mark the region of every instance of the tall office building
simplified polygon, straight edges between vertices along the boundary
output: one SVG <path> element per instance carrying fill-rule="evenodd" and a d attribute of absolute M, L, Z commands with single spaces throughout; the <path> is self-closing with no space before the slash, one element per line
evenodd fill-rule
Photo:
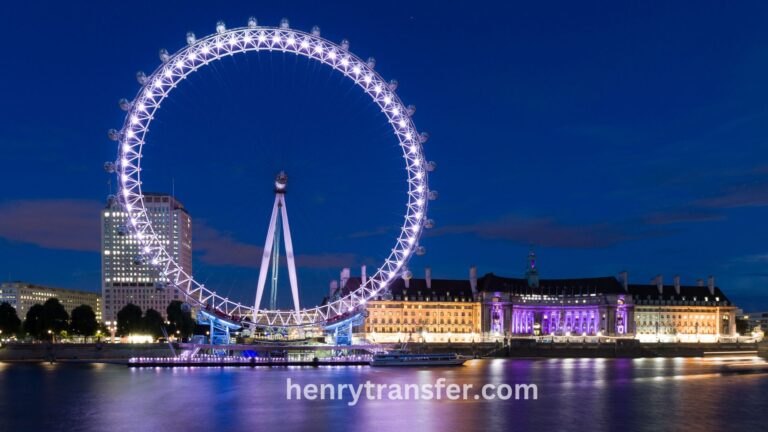
<path fill-rule="evenodd" d="M 167 305 L 173 300 L 183 300 L 181 293 L 175 288 L 171 287 L 157 269 L 148 264 L 136 264 L 136 258 L 141 256 L 139 240 L 126 228 L 128 215 L 115 200 L 110 200 L 101 215 L 102 239 L 102 268 L 103 320 L 108 321 L 115 321 L 119 310 L 129 303 L 137 305 L 144 311 L 150 308 L 157 310 L 165 317 Z M 144 201 L 148 216 L 155 232 L 166 248 L 183 270 L 190 274 L 192 270 L 191 219 L 183 205 L 172 196 L 152 193 L 144 193 Z"/>

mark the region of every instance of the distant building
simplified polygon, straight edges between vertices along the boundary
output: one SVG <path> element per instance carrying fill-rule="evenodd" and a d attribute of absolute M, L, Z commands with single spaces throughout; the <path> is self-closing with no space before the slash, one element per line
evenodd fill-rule
<path fill-rule="evenodd" d="M 768 312 L 753 312 L 746 314 L 748 315 L 749 325 L 750 329 L 754 329 L 756 327 L 760 327 L 763 332 L 768 333 Z"/>
<path fill-rule="evenodd" d="M 0 283 L 0 303 L 6 302 L 12 305 L 17 311 L 18 316 L 23 320 L 31 307 L 36 304 L 42 304 L 50 298 L 54 297 L 57 298 L 70 315 L 72 310 L 81 305 L 87 305 L 91 307 L 96 315 L 97 321 L 101 322 L 102 316 L 101 304 L 102 298 L 100 294 L 96 292 L 50 287 L 31 284 L 24 282 L 15 281 Z"/>
<path fill-rule="evenodd" d="M 183 297 L 177 288 L 172 287 L 156 268 L 141 260 L 140 242 L 127 227 L 128 215 L 115 200 L 111 200 L 101 214 L 102 240 L 102 273 L 103 315 L 105 321 L 114 321 L 119 310 L 130 302 L 145 310 L 152 307 L 165 317 L 167 305 L 173 300 L 182 300 Z M 192 270 L 191 219 L 183 205 L 172 196 L 152 193 L 144 193 L 144 204 L 153 228 L 167 250 L 183 270 L 190 274 Z"/>

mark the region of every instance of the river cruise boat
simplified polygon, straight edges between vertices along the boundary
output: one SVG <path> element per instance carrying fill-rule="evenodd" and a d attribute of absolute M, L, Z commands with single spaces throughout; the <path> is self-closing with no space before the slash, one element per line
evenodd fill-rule
<path fill-rule="evenodd" d="M 467 359 L 455 353 L 431 354 L 423 354 L 411 353 L 404 351 L 390 351 L 386 353 L 375 354 L 370 363 L 371 366 L 399 366 L 403 367 L 416 366 L 459 366 L 464 364 Z"/>

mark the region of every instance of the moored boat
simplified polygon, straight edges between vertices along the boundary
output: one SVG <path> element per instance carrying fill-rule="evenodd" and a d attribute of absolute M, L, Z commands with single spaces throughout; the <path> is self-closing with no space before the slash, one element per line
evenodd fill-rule
<path fill-rule="evenodd" d="M 414 366 L 459 366 L 465 363 L 467 359 L 455 353 L 427 354 L 410 353 L 405 351 L 390 351 L 386 353 L 375 354 L 370 363 L 371 366 L 399 366 L 403 367 Z"/>

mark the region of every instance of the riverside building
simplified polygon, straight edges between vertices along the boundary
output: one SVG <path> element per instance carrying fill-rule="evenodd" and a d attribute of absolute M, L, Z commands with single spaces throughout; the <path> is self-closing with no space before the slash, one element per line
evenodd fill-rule
<path fill-rule="evenodd" d="M 127 226 L 128 215 L 116 200 L 110 199 L 101 213 L 102 251 L 102 276 L 103 316 L 105 321 L 115 321 L 119 310 L 130 302 L 144 310 L 152 308 L 165 317 L 167 305 L 173 300 L 183 300 L 182 296 L 178 289 L 170 285 L 157 269 L 148 264 L 140 249 L 140 242 Z M 190 274 L 192 270 L 191 219 L 181 202 L 169 195 L 144 193 L 144 204 L 153 228 L 166 248 L 183 270 Z"/>
<path fill-rule="evenodd" d="M 626 271 L 619 275 L 587 278 L 544 279 L 539 277 L 534 250 L 529 253 L 525 276 L 520 278 L 501 277 L 490 273 L 478 278 L 476 266 L 470 269 L 469 278 L 459 280 L 433 279 L 428 268 L 424 279 L 399 279 L 392 282 L 390 292 L 369 301 L 364 322 L 355 329 L 358 336 L 376 342 L 463 342 L 517 338 L 586 338 L 593 341 L 606 338 L 621 339 L 636 339 L 644 343 L 706 343 L 736 340 L 736 308 L 710 276 L 706 285 L 701 280 L 695 285 L 682 285 L 679 277 L 675 277 L 672 285 L 665 285 L 660 275 L 649 284 L 630 284 Z M 331 296 L 341 296 L 360 286 L 362 279 L 350 277 L 349 269 L 343 269 L 340 280 L 331 282 Z"/>
<path fill-rule="evenodd" d="M 19 317 L 23 320 L 31 307 L 36 304 L 42 304 L 50 298 L 57 298 L 69 314 L 77 307 L 83 305 L 87 305 L 92 308 L 96 316 L 97 321 L 102 322 L 101 296 L 98 292 L 76 290 L 44 286 L 17 281 L 0 283 L 0 303 L 6 302 L 15 308 Z"/>

